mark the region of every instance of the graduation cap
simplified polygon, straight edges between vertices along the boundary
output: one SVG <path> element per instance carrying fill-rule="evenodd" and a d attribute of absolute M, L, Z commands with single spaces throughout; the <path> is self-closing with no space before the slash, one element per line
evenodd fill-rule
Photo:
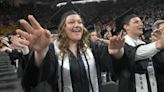
<path fill-rule="evenodd" d="M 132 8 L 128 9 L 128 10 L 124 12 L 119 16 L 114 19 L 116 23 L 116 28 L 113 34 L 116 35 L 119 33 L 121 33 L 119 32 L 123 29 L 123 25 L 124 25 L 126 20 L 128 20 L 128 16 L 132 14 L 133 14 L 133 8 Z M 129 18 L 130 18 L 130 17 L 129 16 Z"/>
<path fill-rule="evenodd" d="M 14 35 L 18 34 L 14 31 L 7 33 L 6 36 Z"/>
<path fill-rule="evenodd" d="M 58 26 L 62 18 L 64 18 L 68 16 L 69 15 L 74 14 L 78 14 L 82 17 L 84 24 L 86 20 L 86 19 L 84 15 L 84 13 L 82 13 L 82 12 L 77 6 L 73 5 L 71 1 L 68 1 L 66 5 L 63 6 L 58 8 L 56 12 L 50 17 L 50 19 L 54 25 L 55 24 L 57 26 Z"/>
<path fill-rule="evenodd" d="M 51 33 L 54 34 L 58 33 L 58 27 L 57 26 L 53 26 L 53 27 L 47 29 L 50 30 Z"/>
<path fill-rule="evenodd" d="M 94 25 L 90 25 L 88 26 L 87 27 L 89 33 L 96 31 L 95 30 L 95 29 Z"/>
<path fill-rule="evenodd" d="M 152 29 L 147 30 L 143 31 L 144 38 L 143 41 L 147 42 L 145 43 L 150 43 L 151 42 L 150 37 L 151 37 Z"/>

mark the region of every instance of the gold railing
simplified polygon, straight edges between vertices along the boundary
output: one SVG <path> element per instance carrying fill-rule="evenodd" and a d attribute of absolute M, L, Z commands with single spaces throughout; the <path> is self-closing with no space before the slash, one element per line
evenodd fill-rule
<path fill-rule="evenodd" d="M 0 36 L 3 35 L 7 34 L 7 33 L 15 31 L 15 29 L 11 27 L 2 27 L 4 28 L 0 28 Z"/>

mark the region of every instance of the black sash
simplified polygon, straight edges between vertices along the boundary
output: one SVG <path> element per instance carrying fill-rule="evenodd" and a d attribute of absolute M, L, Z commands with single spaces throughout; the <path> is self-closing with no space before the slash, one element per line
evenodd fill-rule
<path fill-rule="evenodd" d="M 90 91 L 89 88 L 90 90 L 89 85 L 89 81 L 87 75 L 87 73 L 85 69 L 84 62 L 83 62 L 79 49 L 77 52 L 77 59 L 70 50 L 68 50 L 69 52 L 69 58 L 70 70 L 71 78 L 72 82 L 73 92 L 88 92 Z"/>

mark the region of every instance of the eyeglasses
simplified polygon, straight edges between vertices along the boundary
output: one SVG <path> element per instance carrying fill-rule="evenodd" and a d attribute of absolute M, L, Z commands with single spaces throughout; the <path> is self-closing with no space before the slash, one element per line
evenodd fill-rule
<path fill-rule="evenodd" d="M 153 31 L 155 32 L 164 31 L 164 28 L 160 29 L 157 29 Z"/>

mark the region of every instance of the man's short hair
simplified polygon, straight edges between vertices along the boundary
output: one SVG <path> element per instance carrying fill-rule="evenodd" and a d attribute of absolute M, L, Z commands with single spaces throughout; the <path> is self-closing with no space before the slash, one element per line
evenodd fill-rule
<path fill-rule="evenodd" d="M 159 25 L 162 23 L 164 23 L 164 20 L 157 20 L 152 26 L 152 30 L 154 31 L 158 29 L 159 29 Z"/>
<path fill-rule="evenodd" d="M 131 14 L 126 16 L 125 16 L 122 21 L 122 25 L 128 24 L 132 18 L 136 17 L 140 17 L 135 14 Z"/>

